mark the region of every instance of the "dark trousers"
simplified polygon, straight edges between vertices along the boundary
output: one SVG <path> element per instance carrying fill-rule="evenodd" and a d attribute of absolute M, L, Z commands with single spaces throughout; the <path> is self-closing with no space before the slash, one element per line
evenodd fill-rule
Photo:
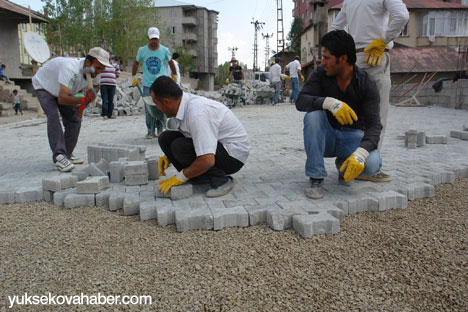
<path fill-rule="evenodd" d="M 183 134 L 177 131 L 164 131 L 159 137 L 159 145 L 164 153 L 178 171 L 182 170 L 190 166 L 194 162 L 197 157 L 195 151 L 192 139 L 183 137 Z M 215 158 L 215 165 L 205 173 L 193 180 L 201 180 L 206 179 L 210 181 L 211 187 L 216 188 L 226 183 L 230 179 L 226 176 L 239 171 L 244 164 L 240 161 L 230 156 L 225 149 L 222 144 L 218 142 Z"/>
<path fill-rule="evenodd" d="M 53 153 L 53 160 L 55 163 L 57 155 L 61 154 L 69 158 L 73 151 L 77 143 L 82 121 L 77 116 L 76 111 L 74 106 L 67 106 L 58 104 L 57 98 L 44 89 L 35 90 L 40 104 L 47 117 L 47 133 L 50 147 Z M 65 131 L 64 133 L 59 117 L 59 113 L 60 113 Z"/>
<path fill-rule="evenodd" d="M 23 114 L 22 107 L 21 109 L 20 103 L 16 103 L 14 106 L 15 114 L 19 113 L 18 112 L 18 111 L 22 114 Z"/>
<path fill-rule="evenodd" d="M 102 106 L 102 111 L 101 116 L 106 116 L 109 118 L 111 117 L 114 109 L 114 105 L 113 101 L 115 94 L 116 90 L 116 86 L 110 85 L 101 85 L 100 92 L 101 90 Z"/>

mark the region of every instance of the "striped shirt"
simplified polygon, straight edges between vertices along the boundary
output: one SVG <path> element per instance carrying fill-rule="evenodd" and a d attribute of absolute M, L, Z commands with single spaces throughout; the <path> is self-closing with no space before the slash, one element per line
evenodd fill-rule
<path fill-rule="evenodd" d="M 119 66 L 117 62 L 112 61 L 112 63 L 113 67 L 105 67 L 105 68 L 101 73 L 101 85 L 116 85 L 116 80 L 120 75 L 120 70 Z"/>

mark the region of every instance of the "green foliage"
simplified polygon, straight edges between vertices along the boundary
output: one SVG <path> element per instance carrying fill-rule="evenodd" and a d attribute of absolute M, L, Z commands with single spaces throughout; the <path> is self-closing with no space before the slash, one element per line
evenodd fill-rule
<path fill-rule="evenodd" d="M 188 54 L 181 46 L 177 46 L 179 47 L 176 47 L 176 52 L 180 54 L 179 61 L 179 67 L 181 75 L 187 73 L 193 72 L 196 68 L 196 64 L 195 60 L 192 55 Z"/>
<path fill-rule="evenodd" d="M 304 24 L 302 18 L 298 17 L 295 17 L 291 24 L 291 29 L 287 36 L 288 44 L 288 49 L 298 55 L 300 55 L 301 47 L 301 34 L 303 31 L 303 26 Z"/>
<path fill-rule="evenodd" d="M 226 62 L 222 65 L 219 65 L 218 68 L 218 73 L 215 78 L 215 84 L 218 85 L 224 85 L 228 74 L 229 72 L 229 67 L 231 66 L 230 62 Z"/>

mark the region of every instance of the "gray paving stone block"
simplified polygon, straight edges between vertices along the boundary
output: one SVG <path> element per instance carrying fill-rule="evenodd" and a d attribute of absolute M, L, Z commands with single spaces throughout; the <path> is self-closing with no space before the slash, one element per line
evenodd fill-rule
<path fill-rule="evenodd" d="M 446 171 L 442 170 L 433 169 L 431 170 L 427 170 L 422 173 L 423 176 L 429 178 L 429 183 L 434 185 L 443 184 L 453 184 L 453 183 L 455 179 L 455 173 L 450 171 Z"/>
<path fill-rule="evenodd" d="M 123 206 L 125 194 L 120 192 L 118 193 L 114 193 L 113 191 L 109 197 L 109 210 L 112 211 L 116 211 L 124 208 L 123 207 Z"/>
<path fill-rule="evenodd" d="M 345 200 L 348 202 L 348 214 L 354 214 L 359 212 L 372 211 L 377 211 L 378 207 L 378 200 L 375 198 L 364 193 L 364 194 L 352 196 L 351 196 Z"/>
<path fill-rule="evenodd" d="M 246 210 L 243 206 L 236 206 L 238 207 L 226 208 L 215 208 L 211 209 L 213 216 L 213 230 L 220 230 L 224 228 L 231 227 L 245 227 L 249 226 L 249 216 Z"/>
<path fill-rule="evenodd" d="M 464 131 L 468 131 L 468 122 L 466 122 L 465 124 L 464 122 L 463 129 Z"/>
<path fill-rule="evenodd" d="M 53 202 L 53 198 L 54 192 L 50 191 L 43 191 L 44 193 L 44 200 L 48 202 Z"/>
<path fill-rule="evenodd" d="M 94 147 L 94 162 L 99 162 L 101 160 L 103 156 L 101 147 Z"/>
<path fill-rule="evenodd" d="M 141 202 L 140 205 L 139 216 L 140 214 L 140 220 L 144 221 L 154 219 L 158 218 L 157 217 L 157 205 L 156 201 L 152 201 L 148 202 Z"/>
<path fill-rule="evenodd" d="M 96 162 L 95 157 L 94 147 L 92 146 L 87 146 L 87 157 L 88 163 Z"/>
<path fill-rule="evenodd" d="M 189 209 L 187 208 L 180 208 L 174 207 L 171 200 L 162 198 L 157 198 L 155 202 L 156 202 L 156 210 L 158 225 L 163 226 L 172 225 L 170 224 L 175 224 L 176 221 L 175 216 L 175 212 L 178 210 Z"/>
<path fill-rule="evenodd" d="M 424 146 L 426 140 L 426 136 L 425 132 L 421 131 L 417 133 L 417 147 L 421 147 Z"/>
<path fill-rule="evenodd" d="M 429 135 L 427 136 L 426 137 L 426 144 L 447 144 L 448 141 L 447 136 L 443 135 Z"/>
<path fill-rule="evenodd" d="M 148 184 L 148 174 L 135 174 L 133 175 L 126 175 L 125 178 L 125 184 L 129 186 L 133 186 L 140 185 Z"/>
<path fill-rule="evenodd" d="M 26 187 L 18 189 L 15 193 L 15 202 L 18 203 L 37 201 L 40 201 L 44 199 L 44 194 L 43 190 L 41 185 L 41 187 Z"/>
<path fill-rule="evenodd" d="M 303 215 L 308 213 L 304 209 L 298 208 L 293 209 L 269 209 L 267 212 L 267 223 L 272 229 L 278 231 L 282 231 L 292 227 L 292 217 L 295 215 Z"/>
<path fill-rule="evenodd" d="M 102 173 L 103 172 L 106 176 L 109 173 L 110 169 L 110 164 L 108 160 L 105 159 L 107 158 L 102 158 L 97 164 L 96 162 L 96 167 L 100 169 Z"/>
<path fill-rule="evenodd" d="M 368 210 L 371 211 L 383 211 L 391 209 L 406 209 L 408 200 L 407 196 L 397 192 L 393 191 L 384 191 L 386 192 L 370 193 L 368 195 L 375 197 L 378 201 L 378 205 L 377 210 Z"/>
<path fill-rule="evenodd" d="M 108 208 L 109 206 L 109 199 L 112 192 L 110 189 L 106 189 L 105 191 L 101 191 L 101 192 L 95 195 L 96 203 L 96 207 L 104 207 Z"/>
<path fill-rule="evenodd" d="M 408 130 L 405 134 L 405 146 L 409 148 L 407 149 L 413 149 L 417 147 L 417 130 L 411 129 L 413 130 Z"/>
<path fill-rule="evenodd" d="M 454 172 L 456 178 L 467 178 L 468 176 L 468 166 L 457 166 L 459 167 L 453 168 L 453 172 Z"/>
<path fill-rule="evenodd" d="M 129 176 L 130 175 L 140 175 L 144 174 L 148 175 L 148 168 L 147 164 L 143 161 L 128 161 L 124 166 L 124 173 L 125 177 Z"/>
<path fill-rule="evenodd" d="M 90 176 L 90 175 L 87 171 L 81 170 L 74 170 L 72 173 L 72 175 L 77 177 L 78 181 L 82 181 L 86 179 L 86 178 Z"/>
<path fill-rule="evenodd" d="M 126 162 L 116 161 L 114 161 L 109 164 L 109 168 L 110 182 L 115 183 L 120 183 L 123 181 L 124 177 L 124 166 Z"/>
<path fill-rule="evenodd" d="M 188 183 L 173 187 L 170 190 L 170 195 L 172 200 L 178 200 L 190 197 L 193 193 L 193 188 L 192 184 Z"/>
<path fill-rule="evenodd" d="M 156 158 L 151 158 L 146 161 L 147 162 L 148 172 L 148 179 L 151 180 L 157 180 L 159 179 L 158 164 L 158 159 Z"/>
<path fill-rule="evenodd" d="M 319 213 L 327 213 L 331 215 L 340 221 L 341 224 L 344 215 L 344 211 L 336 206 L 331 204 L 322 204 L 320 205 L 315 205 L 304 208 L 307 212 L 308 213 L 312 215 Z"/>
<path fill-rule="evenodd" d="M 124 214 L 124 215 L 128 216 L 138 214 L 140 209 L 140 201 L 139 196 L 136 196 L 132 194 L 130 195 L 127 194 L 124 198 L 123 206 Z"/>
<path fill-rule="evenodd" d="M 72 193 L 76 193 L 76 189 L 74 188 L 70 189 L 64 190 L 57 192 L 55 192 L 53 197 L 53 201 L 55 205 L 61 206 L 64 205 L 64 200 L 67 195 Z"/>
<path fill-rule="evenodd" d="M 150 202 L 155 200 L 154 193 L 155 192 L 150 192 L 144 191 L 146 192 L 140 192 L 139 194 L 141 203 L 142 202 L 146 202 L 150 201 Z"/>
<path fill-rule="evenodd" d="M 450 131 L 450 137 L 457 138 L 457 139 L 461 139 L 462 135 L 463 132 L 461 131 Z"/>
<path fill-rule="evenodd" d="M 54 176 L 56 177 L 51 177 L 42 179 L 42 186 L 43 190 L 47 191 L 51 191 L 55 192 L 63 190 L 62 189 L 62 180 L 60 176 Z"/>
<path fill-rule="evenodd" d="M 407 196 L 408 200 L 414 200 L 420 198 L 434 197 L 435 195 L 435 190 L 433 185 L 424 183 L 415 183 L 411 184 L 407 184 Z"/>
<path fill-rule="evenodd" d="M 65 208 L 72 209 L 70 208 L 83 207 L 83 206 L 90 207 L 95 206 L 95 195 L 93 194 L 83 194 L 71 193 L 66 196 L 64 200 L 64 204 Z"/>
<path fill-rule="evenodd" d="M 77 193 L 82 194 L 94 194 L 98 193 L 109 186 L 109 178 L 106 176 L 93 176 L 95 177 L 90 177 L 85 180 L 78 182 L 76 187 Z"/>
<path fill-rule="evenodd" d="M 61 177 L 61 182 L 62 190 L 65 189 L 76 187 L 78 180 L 78 176 L 76 176 L 69 174 L 71 175 L 62 175 L 58 177 Z"/>
<path fill-rule="evenodd" d="M 246 210 L 249 216 L 249 225 L 252 226 L 262 224 L 266 224 L 267 220 L 266 214 L 269 209 L 273 209 L 272 207 L 278 208 L 279 207 L 274 204 L 269 205 L 247 206 L 245 206 L 245 210 Z"/>
<path fill-rule="evenodd" d="M 82 169 L 83 170 L 87 172 L 91 176 L 108 176 L 98 168 L 95 163 L 92 163 Z"/>
<path fill-rule="evenodd" d="M 201 208 L 190 210 L 189 209 L 177 210 L 175 213 L 176 226 L 178 232 L 183 232 L 191 230 L 195 230 L 199 229 L 206 230 L 213 229 L 214 223 L 213 216 L 212 212 L 210 208 Z"/>
<path fill-rule="evenodd" d="M 161 193 L 158 188 L 160 186 L 157 182 L 157 184 L 155 184 L 154 189 L 155 198 L 170 198 L 171 196 L 171 192 L 169 191 L 168 193 L 164 194 Z"/>
<path fill-rule="evenodd" d="M 138 194 L 140 192 L 141 188 L 138 184 L 137 186 L 126 186 L 125 189 L 125 193 L 133 193 Z"/>
<path fill-rule="evenodd" d="M 138 148 L 134 148 L 129 150 L 127 157 L 129 160 L 130 161 L 140 161 L 144 160 L 144 155 L 142 160 L 141 157 L 142 159 L 140 152 Z"/>
<path fill-rule="evenodd" d="M 15 191 L 11 190 L 3 190 L 5 191 L 0 191 L 0 204 L 7 204 L 14 203 L 15 201 Z"/>
<path fill-rule="evenodd" d="M 336 218 L 329 214 L 324 212 L 320 212 L 315 214 L 303 215 L 297 215 L 293 216 L 292 221 L 294 230 L 300 235 L 305 238 L 309 238 L 316 235 L 327 234 L 337 234 L 339 231 L 340 221 Z"/>

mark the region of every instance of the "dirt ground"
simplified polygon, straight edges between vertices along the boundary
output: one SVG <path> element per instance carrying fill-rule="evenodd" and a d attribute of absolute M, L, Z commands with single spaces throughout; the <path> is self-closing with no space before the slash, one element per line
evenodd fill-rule
<path fill-rule="evenodd" d="M 468 179 L 458 179 L 454 185 L 436 185 L 436 197 L 410 202 L 407 210 L 395 210 L 378 213 L 361 213 L 345 217 L 338 234 L 303 239 L 292 231 L 276 232 L 265 226 L 227 229 L 220 231 L 196 231 L 177 233 L 174 226 L 158 227 L 154 221 L 140 222 L 137 217 L 127 217 L 98 208 L 82 208 L 67 210 L 46 202 L 5 205 L 0 205 L 0 311 L 7 311 L 7 295 L 46 295 L 50 293 L 57 295 L 103 294 L 108 295 L 151 295 L 154 303 L 150 306 L 126 305 L 88 306 L 16 306 L 10 311 L 123 311 L 397 311 L 468 311 Z"/>

